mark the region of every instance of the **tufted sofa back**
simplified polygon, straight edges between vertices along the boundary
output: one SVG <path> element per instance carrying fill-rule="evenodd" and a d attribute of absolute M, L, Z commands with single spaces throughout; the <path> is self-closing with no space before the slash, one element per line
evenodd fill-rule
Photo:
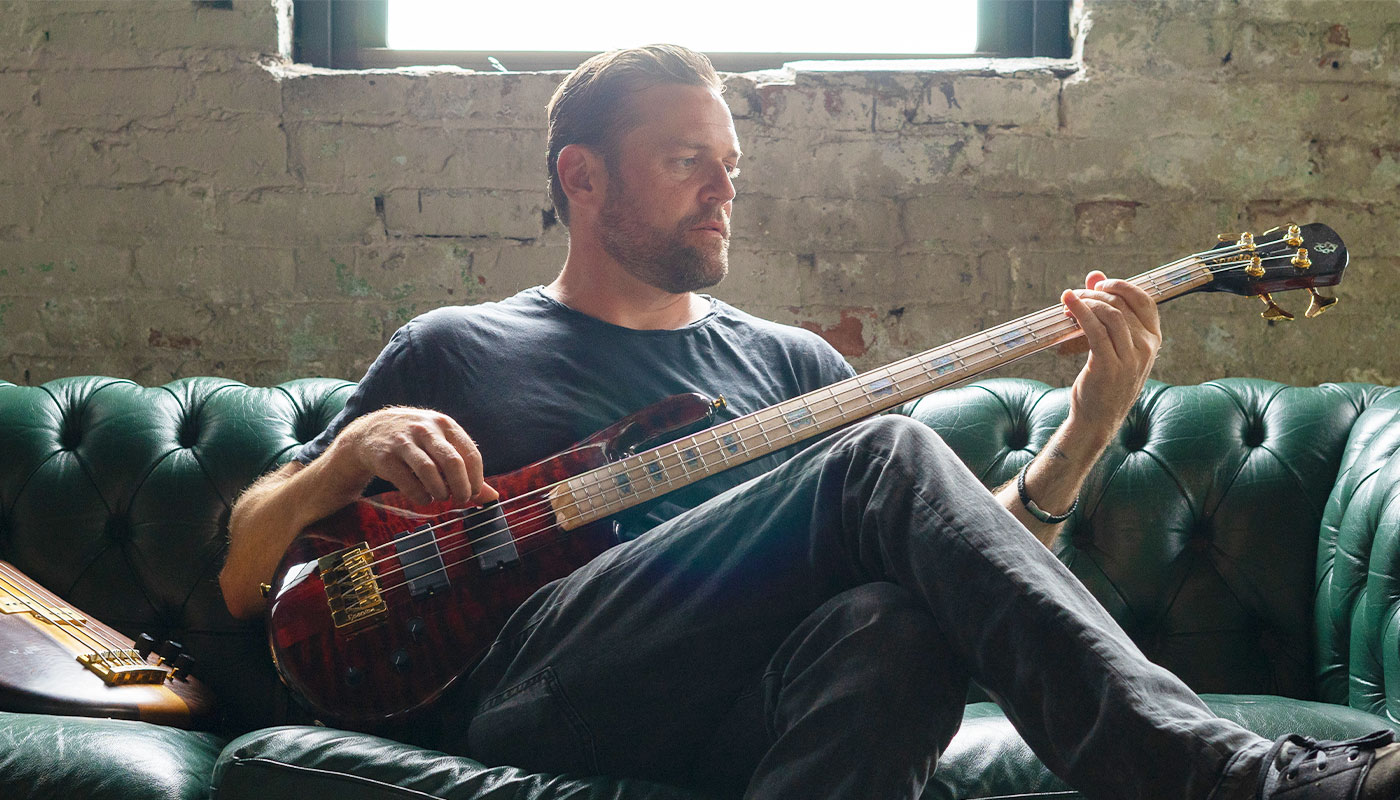
<path fill-rule="evenodd" d="M 1400 490 L 1400 390 L 1354 384 L 1299 388 L 1255 380 L 1227 379 L 1194 386 L 1148 385 L 1117 439 L 1093 472 L 1056 551 L 1152 658 L 1174 670 L 1198 691 L 1278 694 L 1341 703 L 1389 713 L 1388 696 L 1400 699 L 1400 503 L 1390 502 Z M 301 718 L 272 672 L 262 625 L 229 618 L 218 589 L 230 505 L 255 477 L 286 461 L 298 444 L 316 435 L 345 403 L 351 383 L 313 378 L 261 389 L 217 378 L 190 378 L 152 389 L 111 378 L 70 378 L 31 388 L 0 383 L 0 554 L 70 601 L 134 637 L 141 632 L 182 641 L 199 662 L 195 672 L 218 693 L 230 731 Z M 1001 485 L 1041 448 L 1067 413 L 1068 391 L 1025 380 L 999 379 L 937 393 L 900 410 L 936 428 L 988 486 Z"/>
<path fill-rule="evenodd" d="M 197 660 L 195 672 L 219 696 L 227 727 L 238 730 L 296 717 L 272 670 L 261 624 L 236 621 L 227 614 L 217 582 L 225 548 L 229 509 L 242 490 L 258 476 L 288 459 L 295 446 L 319 433 L 344 403 L 352 383 L 317 379 L 293 381 L 274 388 L 253 388 L 218 378 L 188 378 L 157 388 L 144 388 L 125 380 L 91 377 L 58 380 L 36 388 L 0 383 L 0 555 L 80 608 L 133 637 L 141 633 L 180 641 Z"/>
<path fill-rule="evenodd" d="M 1400 390 L 1356 384 L 1301 388 L 1257 380 L 1225 379 L 1191 387 L 1150 383 L 1083 489 L 1080 505 L 1056 545 L 1056 552 L 1152 659 L 1173 670 L 1198 692 L 1260 693 L 1347 703 L 1346 678 L 1352 672 L 1351 704 L 1371 711 L 1385 696 L 1377 652 L 1386 652 L 1393 688 L 1400 690 L 1395 607 L 1400 564 L 1391 563 L 1368 583 L 1366 563 L 1394 555 L 1395 535 L 1376 536 L 1376 556 L 1370 556 L 1377 497 L 1398 490 L 1400 474 L 1388 459 L 1400 441 L 1400 426 L 1387 426 L 1400 408 Z M 994 380 L 932 395 L 906 407 L 905 412 L 939 430 L 988 487 L 1008 481 L 1044 444 L 1067 413 L 1068 391 L 1028 381 Z M 1338 534 L 1318 536 L 1325 516 Z M 1374 619 L 1352 619 L 1374 605 Z M 1391 464 L 1388 475 L 1377 474 L 1380 463 Z M 1331 555 L 1349 547 L 1349 557 Z"/>

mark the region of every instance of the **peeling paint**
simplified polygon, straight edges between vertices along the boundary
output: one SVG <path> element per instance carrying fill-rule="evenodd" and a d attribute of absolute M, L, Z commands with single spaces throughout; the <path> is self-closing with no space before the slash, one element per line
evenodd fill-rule
<path fill-rule="evenodd" d="M 864 336 L 864 323 L 860 317 L 868 317 L 873 314 L 873 310 L 865 308 L 857 309 L 841 309 L 839 321 L 835 325 L 825 326 L 815 321 L 798 321 L 798 326 L 818 334 L 844 356 L 855 359 L 865 354 L 869 348 Z M 801 309 L 794 309 L 796 313 Z"/>

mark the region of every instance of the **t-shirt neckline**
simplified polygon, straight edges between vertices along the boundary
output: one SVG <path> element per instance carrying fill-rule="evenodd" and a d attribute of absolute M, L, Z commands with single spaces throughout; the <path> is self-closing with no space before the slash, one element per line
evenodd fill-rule
<path fill-rule="evenodd" d="M 523 292 L 550 308 L 606 330 L 616 331 L 627 335 L 656 336 L 680 335 L 705 327 L 718 315 L 720 308 L 720 301 L 706 293 L 698 295 L 709 303 L 709 309 L 702 317 L 679 328 L 667 329 L 636 329 L 614 324 L 577 310 L 558 300 L 549 293 L 544 285 L 537 285 Z"/>

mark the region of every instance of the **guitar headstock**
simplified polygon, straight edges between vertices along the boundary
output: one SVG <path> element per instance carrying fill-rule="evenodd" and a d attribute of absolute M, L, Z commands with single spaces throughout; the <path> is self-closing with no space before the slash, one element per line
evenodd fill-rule
<path fill-rule="evenodd" d="M 1316 288 L 1338 284 L 1348 261 L 1348 252 L 1340 237 L 1328 225 L 1313 223 L 1301 226 L 1291 225 L 1269 231 L 1256 237 L 1249 233 L 1221 235 L 1219 244 L 1198 257 L 1212 272 L 1213 282 L 1200 288 L 1205 291 L 1223 291 L 1246 296 L 1259 296 L 1267 306 L 1261 316 L 1269 320 L 1290 320 L 1294 317 L 1274 303 L 1270 293 L 1304 288 L 1313 296 L 1306 316 L 1313 318 L 1337 302 L 1336 298 L 1325 297 L 1317 292 Z"/>

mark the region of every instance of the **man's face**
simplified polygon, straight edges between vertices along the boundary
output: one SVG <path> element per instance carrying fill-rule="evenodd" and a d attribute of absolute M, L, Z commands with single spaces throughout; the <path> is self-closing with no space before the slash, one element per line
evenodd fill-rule
<path fill-rule="evenodd" d="M 732 179 L 738 174 L 739 145 L 728 108 L 718 94 L 705 87 L 661 84 L 634 94 L 631 103 L 641 123 L 623 136 L 609 170 L 607 197 L 598 221 L 600 242 L 607 253 L 637 279 L 668 292 L 681 293 L 716 285 L 727 273 L 727 254 L 734 189 Z"/>

